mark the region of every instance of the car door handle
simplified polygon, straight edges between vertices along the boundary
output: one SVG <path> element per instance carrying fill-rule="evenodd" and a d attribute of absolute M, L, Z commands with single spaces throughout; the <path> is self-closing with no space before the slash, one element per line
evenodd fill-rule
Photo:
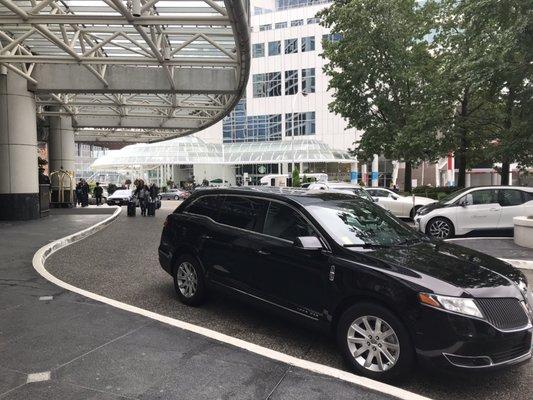
<path fill-rule="evenodd" d="M 259 249 L 261 250 L 257 250 L 257 253 L 260 255 L 270 255 L 270 252 L 263 250 Z"/>

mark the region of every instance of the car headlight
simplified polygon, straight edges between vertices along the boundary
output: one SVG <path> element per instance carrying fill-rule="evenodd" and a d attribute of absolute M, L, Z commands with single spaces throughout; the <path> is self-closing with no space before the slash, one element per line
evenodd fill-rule
<path fill-rule="evenodd" d="M 451 297 L 425 293 L 419 293 L 419 299 L 421 303 L 437 308 L 439 308 L 453 312 L 479 318 L 483 318 L 483 315 L 477 306 L 474 300 L 470 298 Z"/>
<path fill-rule="evenodd" d="M 430 209 L 424 206 L 424 207 L 419 208 L 416 213 L 416 215 L 418 215 L 422 216 L 428 214 L 430 211 Z"/>

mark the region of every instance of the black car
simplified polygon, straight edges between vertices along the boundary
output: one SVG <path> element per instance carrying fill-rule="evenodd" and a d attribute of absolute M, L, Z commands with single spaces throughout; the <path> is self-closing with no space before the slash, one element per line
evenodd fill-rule
<path fill-rule="evenodd" d="M 449 243 L 434 241 L 412 229 L 380 207 L 364 199 L 340 193 L 255 189 L 198 190 L 166 219 L 159 248 L 159 259 L 162 266 L 173 278 L 178 297 L 184 304 L 197 305 L 203 301 L 208 289 L 215 288 L 237 294 L 243 298 L 334 333 L 343 356 L 353 369 L 365 377 L 389 379 L 405 375 L 417 361 L 454 369 L 489 369 L 524 362 L 531 358 L 532 340 L 533 298 L 528 290 L 525 276 L 507 263 L 481 253 Z"/>

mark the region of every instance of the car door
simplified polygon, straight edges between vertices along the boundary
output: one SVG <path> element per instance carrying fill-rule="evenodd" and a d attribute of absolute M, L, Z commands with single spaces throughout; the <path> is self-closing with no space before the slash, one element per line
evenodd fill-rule
<path fill-rule="evenodd" d="M 512 228 L 514 227 L 513 218 L 519 216 L 526 215 L 524 206 L 525 194 L 523 191 L 516 189 L 499 189 L 499 203 L 501 207 L 501 212 L 498 227 L 502 229 Z"/>
<path fill-rule="evenodd" d="M 297 237 L 308 236 L 319 236 L 308 220 L 297 210 L 291 206 L 275 201 L 271 201 L 268 208 L 263 226 L 263 235 L 261 247 L 256 250 L 258 257 L 253 265 L 254 285 L 260 296 L 300 314 L 317 319 L 324 308 L 325 291 L 329 272 L 328 255 L 320 250 L 307 250 L 294 246 L 294 241 Z"/>
<path fill-rule="evenodd" d="M 251 197 L 236 195 L 222 195 L 221 200 L 220 211 L 216 218 L 217 225 L 210 236 L 206 239 L 208 243 L 205 248 L 205 252 L 209 254 L 211 277 L 213 281 L 248 292 L 250 291 L 250 282 L 252 278 L 250 268 L 257 257 L 255 250 L 257 247 L 254 243 L 261 239 L 252 233 L 259 231 L 268 205 L 267 201 Z"/>
<path fill-rule="evenodd" d="M 457 207 L 456 216 L 456 220 L 460 229 L 474 230 L 481 229 L 496 229 L 498 226 L 502 207 L 500 205 L 498 201 L 498 189 L 477 189 L 466 194 L 457 202 L 461 205 Z"/>

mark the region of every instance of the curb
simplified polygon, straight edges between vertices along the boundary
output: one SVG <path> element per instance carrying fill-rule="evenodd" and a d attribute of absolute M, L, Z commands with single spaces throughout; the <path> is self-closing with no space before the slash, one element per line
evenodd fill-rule
<path fill-rule="evenodd" d="M 356 375 L 346 371 L 298 358 L 215 331 L 183 321 L 152 312 L 124 303 L 90 292 L 67 283 L 57 278 L 48 272 L 44 265 L 49 256 L 60 249 L 79 241 L 103 229 L 113 222 L 121 214 L 121 207 L 116 207 L 117 209 L 110 217 L 86 229 L 54 241 L 40 248 L 34 255 L 32 262 L 34 269 L 45 279 L 58 286 L 86 297 L 135 314 L 141 315 L 154 320 L 216 340 L 289 365 L 358 385 L 364 388 L 404 400 L 431 400 L 427 397 L 422 396 L 394 386 Z"/>

